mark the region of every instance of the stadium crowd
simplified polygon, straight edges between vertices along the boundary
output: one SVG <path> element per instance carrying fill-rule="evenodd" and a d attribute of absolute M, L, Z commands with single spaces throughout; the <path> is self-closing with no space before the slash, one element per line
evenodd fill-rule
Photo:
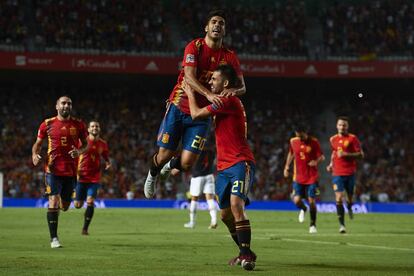
<path fill-rule="evenodd" d="M 86 86 L 78 84 L 65 87 L 54 85 L 31 85 L 27 87 L 1 87 L 0 100 L 3 104 L 0 111 L 0 132 L 1 136 L 0 153 L 0 171 L 4 173 L 4 196 L 9 197 L 39 198 L 44 194 L 44 175 L 41 167 L 33 168 L 30 157 L 31 147 L 35 139 L 37 129 L 43 119 L 55 116 L 55 101 L 60 95 L 67 94 L 72 95 L 74 115 L 87 121 L 95 119 L 101 122 L 103 138 L 108 141 L 113 168 L 103 174 L 102 182 L 103 188 L 98 196 L 102 198 L 143 198 L 143 186 L 148 167 L 149 154 L 155 150 L 155 143 L 159 123 L 164 113 L 163 99 L 167 98 L 168 92 L 157 90 L 151 91 L 142 87 L 126 88 L 94 85 Z M 387 201 L 414 202 L 414 161 L 413 154 L 414 148 L 410 142 L 414 137 L 411 132 L 414 122 L 410 115 L 414 109 L 414 105 L 409 101 L 403 105 L 396 101 L 392 102 L 379 95 L 375 101 L 370 101 L 369 106 L 348 106 L 358 116 L 351 117 L 351 131 L 357 134 L 362 142 L 366 157 L 360 164 L 357 174 L 357 197 L 363 201 Z M 258 200 L 286 200 L 290 198 L 291 182 L 283 177 L 283 168 L 293 127 L 296 122 L 308 121 L 323 108 L 333 104 L 311 96 L 306 99 L 292 95 L 268 91 L 257 91 L 253 94 L 247 94 L 243 99 L 248 117 L 249 140 L 257 161 L 256 183 L 251 198 Z M 177 177 L 162 181 L 156 195 L 158 199 L 174 199 L 188 189 L 188 173 Z M 323 131 L 316 126 L 311 129 L 316 133 Z M 319 137 L 321 141 L 328 137 Z M 329 158 L 330 152 L 324 152 Z M 261 93 L 267 93 L 265 98 Z"/>
<path fill-rule="evenodd" d="M 352 2 L 331 2 L 321 5 L 320 15 L 308 13 L 305 2 L 297 1 L 265 1 L 256 3 L 249 1 L 174 1 L 110 1 L 106 0 L 66 1 L 38 0 L 32 3 L 16 0 L 1 0 L 0 18 L 0 49 L 81 53 L 100 54 L 141 54 L 150 52 L 159 54 L 180 55 L 184 46 L 191 40 L 204 35 L 204 19 L 209 9 L 225 7 L 229 12 L 227 31 L 226 44 L 241 55 L 259 55 L 266 58 L 308 58 L 316 48 L 320 58 L 327 56 L 349 56 L 370 59 L 386 56 L 414 56 L 414 3 L 408 0 L 391 1 L 387 0 Z M 312 48 L 308 41 L 311 34 Z M 320 22 L 312 24 L 308 22 Z"/>
<path fill-rule="evenodd" d="M 414 2 L 406 0 L 400 0 L 396 1 L 371 1 L 356 3 L 343 3 L 339 2 L 329 7 L 326 12 L 321 15 L 321 22 L 323 29 L 323 38 L 325 49 L 328 55 L 337 56 L 364 56 L 369 59 L 378 56 L 396 56 L 413 55 L 414 51 Z"/>

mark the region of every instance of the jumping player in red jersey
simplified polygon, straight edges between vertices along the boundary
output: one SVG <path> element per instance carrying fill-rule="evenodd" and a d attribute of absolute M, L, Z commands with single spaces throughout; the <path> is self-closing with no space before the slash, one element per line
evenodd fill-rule
<path fill-rule="evenodd" d="M 360 159 L 365 156 L 361 147 L 359 139 L 355 135 L 348 132 L 349 126 L 349 118 L 341 116 L 343 117 L 338 117 L 336 126 L 338 133 L 330 138 L 331 149 L 332 149 L 331 161 L 327 168 L 327 172 L 332 172 L 333 178 L 333 189 L 335 193 L 337 212 L 340 225 L 339 233 L 346 233 L 344 214 L 344 208 L 343 203 L 344 191 L 346 191 L 347 197 L 347 205 L 348 213 L 351 219 L 353 218 L 352 206 L 353 202 L 352 198 L 354 193 L 355 185 L 355 174 L 357 166 L 356 159 Z"/>
<path fill-rule="evenodd" d="M 77 158 L 87 150 L 87 143 L 86 138 L 87 134 L 85 125 L 82 121 L 71 116 L 72 106 L 72 100 L 67 96 L 63 96 L 58 99 L 56 104 L 57 116 L 43 121 L 39 128 L 38 132 L 37 139 L 32 148 L 32 161 L 35 167 L 42 161 L 41 150 L 43 141 L 47 138 L 48 144 L 47 158 L 45 161 L 46 183 L 46 190 L 49 200 L 49 205 L 47 215 L 47 219 L 51 240 L 51 248 L 61 248 L 57 233 L 58 226 L 59 206 L 63 211 L 67 211 L 70 205 L 72 195 L 76 179 L 76 166 Z"/>
<path fill-rule="evenodd" d="M 200 120 L 210 117 L 215 116 L 215 130 L 217 154 L 217 167 L 218 173 L 215 192 L 218 197 L 218 201 L 221 211 L 221 218 L 228 228 L 233 239 L 238 246 L 240 251 L 238 256 L 232 259 L 229 264 L 233 265 L 239 263 L 245 270 L 251 270 L 255 267 L 256 255 L 250 250 L 251 234 L 251 227 L 245 211 L 245 206 L 249 204 L 248 193 L 252 187 L 254 178 L 255 166 L 255 160 L 247 141 L 247 127 L 245 111 L 243 105 L 238 97 L 234 96 L 223 98 L 220 106 L 214 103 L 204 107 L 200 107 L 196 99 L 196 95 L 191 86 L 187 85 L 183 88 L 188 96 L 190 106 L 191 116 L 194 120 Z M 221 65 L 214 71 L 209 83 L 213 93 L 219 94 L 226 88 L 234 87 L 237 82 L 237 75 L 235 70 L 229 65 Z"/>
<path fill-rule="evenodd" d="M 88 128 L 88 132 L 89 134 L 87 138 L 88 150 L 79 157 L 78 168 L 78 179 L 75 191 L 76 193 L 74 205 L 76 208 L 80 208 L 84 205 L 84 201 L 86 200 L 87 206 L 84 216 L 84 225 L 82 231 L 82 235 L 88 235 L 88 229 L 94 213 L 94 201 L 97 195 L 97 192 L 100 187 L 101 171 L 101 159 L 105 159 L 105 170 L 108 170 L 111 166 L 109 155 L 108 145 L 106 141 L 100 138 L 100 131 L 101 131 L 99 122 L 95 121 L 90 121 Z"/>
<path fill-rule="evenodd" d="M 289 146 L 289 150 L 284 169 L 284 176 L 289 178 L 289 171 L 290 165 L 294 160 L 293 189 L 294 196 L 293 200 L 296 206 L 300 209 L 299 218 L 299 222 L 304 223 L 305 215 L 307 208 L 303 202 L 301 197 L 307 197 L 310 209 L 310 224 L 309 233 L 313 234 L 317 233 L 316 224 L 316 216 L 317 212 L 315 198 L 319 194 L 318 185 L 318 164 L 325 159 L 322 153 L 319 142 L 316 138 L 309 135 L 309 132 L 305 126 L 297 126 L 295 129 L 295 137 L 290 140 Z"/>
<path fill-rule="evenodd" d="M 182 84 L 185 76 L 187 82 L 197 93 L 195 97 L 199 106 L 204 107 L 213 102 L 217 106 L 222 106 L 222 97 L 243 95 L 246 91 L 239 61 L 235 53 L 225 47 L 223 43 L 226 27 L 226 17 L 223 11 L 217 10 L 209 13 L 205 27 L 206 37 L 196 39 L 190 42 L 185 48 L 182 64 L 183 68 L 180 73 L 177 83 L 170 95 L 166 113 L 159 129 L 157 143 L 159 148 L 152 158 L 149 172 L 144 185 L 144 193 L 147 198 L 153 198 L 157 179 L 162 168 L 162 174 L 166 174 L 172 170 L 185 171 L 189 170 L 196 161 L 204 146 L 209 130 L 211 118 L 196 121 L 192 120 L 187 96 L 183 90 Z M 221 64 L 230 64 L 236 70 L 238 77 L 237 87 L 223 89 L 220 95 L 209 92 L 208 83 L 213 71 Z M 180 141 L 182 145 L 181 155 L 177 158 L 173 158 Z"/>

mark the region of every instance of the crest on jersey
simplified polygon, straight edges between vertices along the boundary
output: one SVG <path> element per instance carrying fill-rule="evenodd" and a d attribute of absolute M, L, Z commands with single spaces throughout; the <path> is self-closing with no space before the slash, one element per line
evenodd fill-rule
<path fill-rule="evenodd" d="M 219 65 L 224 65 L 228 63 L 223 59 L 221 59 L 219 63 Z"/>
<path fill-rule="evenodd" d="M 162 143 L 166 144 L 167 143 L 169 142 L 170 135 L 168 133 L 164 133 L 162 136 Z"/>
<path fill-rule="evenodd" d="M 306 147 L 306 151 L 307 153 L 311 152 L 312 148 L 309 146 Z"/>
<path fill-rule="evenodd" d="M 187 54 L 185 60 L 186 63 L 194 63 L 195 61 L 195 56 L 192 54 Z"/>
<path fill-rule="evenodd" d="M 349 141 L 347 140 L 345 140 L 344 143 L 344 147 L 347 147 L 349 145 Z"/>
<path fill-rule="evenodd" d="M 77 133 L 77 129 L 74 127 L 70 127 L 70 134 L 71 136 L 75 136 Z"/>

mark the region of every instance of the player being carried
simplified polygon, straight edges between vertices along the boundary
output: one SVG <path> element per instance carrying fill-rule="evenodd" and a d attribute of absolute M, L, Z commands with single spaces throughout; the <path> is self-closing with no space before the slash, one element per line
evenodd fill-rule
<path fill-rule="evenodd" d="M 57 232 L 58 226 L 59 208 L 66 212 L 69 208 L 76 180 L 76 162 L 80 154 L 84 153 L 87 149 L 88 144 L 86 140 L 87 134 L 85 125 L 82 121 L 71 116 L 72 106 L 72 100 L 67 96 L 61 96 L 56 103 L 57 116 L 47 119 L 41 123 L 38 132 L 37 139 L 32 148 L 32 161 L 35 167 L 41 162 L 42 156 L 40 155 L 43 141 L 47 138 L 48 144 L 47 157 L 45 166 L 46 178 L 45 176 L 46 192 L 48 196 L 48 204 L 47 219 L 51 240 L 51 248 L 58 248 L 62 247 L 59 241 Z"/>
<path fill-rule="evenodd" d="M 206 34 L 204 38 L 199 38 L 190 42 L 185 48 L 181 71 L 176 85 L 170 95 L 165 115 L 159 129 L 157 141 L 158 151 L 152 157 L 150 168 L 144 186 L 144 193 L 147 198 L 153 198 L 156 184 L 160 171 L 163 167 L 163 174 L 167 174 L 171 170 L 188 171 L 196 161 L 204 146 L 211 122 L 211 118 L 207 117 L 201 120 L 193 121 L 190 115 L 188 98 L 183 89 L 182 84 L 184 77 L 189 86 L 196 91 L 195 100 L 199 106 L 204 107 L 213 102 L 217 107 L 222 105 L 222 96 L 243 95 L 246 91 L 239 61 L 235 53 L 226 48 L 223 44 L 223 39 L 226 32 L 226 17 L 223 11 L 216 10 L 209 13 L 204 31 Z M 223 89 L 220 95 L 212 93 L 208 88 L 208 82 L 213 71 L 221 64 L 229 64 L 236 69 L 238 77 L 237 87 Z M 182 153 L 178 158 L 172 158 L 181 139 Z"/>
<path fill-rule="evenodd" d="M 355 174 L 357 166 L 356 159 L 360 159 L 365 156 L 361 147 L 359 139 L 355 135 L 348 132 L 349 126 L 349 118 L 342 116 L 337 118 L 337 125 L 336 125 L 338 133 L 330 138 L 330 142 L 332 151 L 330 164 L 327 167 L 327 171 L 332 173 L 333 179 L 332 179 L 335 196 L 338 217 L 340 225 L 339 232 L 343 234 L 346 233 L 343 201 L 345 191 L 347 195 L 347 206 L 349 217 L 353 220 L 353 210 L 352 212 L 353 197 L 355 186 Z"/>
<path fill-rule="evenodd" d="M 317 211 L 315 199 L 319 193 L 318 186 L 318 164 L 325 159 L 321 151 L 319 142 L 316 138 L 309 135 L 309 132 L 305 126 L 297 126 L 295 129 L 295 133 L 296 137 L 290 139 L 288 156 L 287 157 L 284 170 L 284 176 L 289 178 L 289 169 L 293 160 L 294 162 L 293 187 L 293 192 L 294 196 L 293 200 L 296 206 L 300 209 L 299 218 L 299 222 L 303 223 L 305 218 L 305 214 L 307 208 L 301 198 L 305 196 L 308 200 L 310 208 L 310 223 L 309 234 L 317 233 L 316 224 L 316 217 Z"/>
<path fill-rule="evenodd" d="M 239 255 L 231 260 L 229 264 L 233 265 L 239 263 L 247 270 L 251 270 L 255 267 L 256 255 L 250 250 L 251 236 L 251 227 L 245 211 L 245 206 L 249 204 L 248 193 L 252 187 L 254 178 L 255 166 L 255 160 L 247 141 L 247 126 L 245 110 L 239 98 L 235 96 L 232 96 L 222 99 L 222 106 L 214 103 L 201 108 L 196 99 L 196 94 L 190 86 L 186 85 L 184 90 L 188 96 L 191 114 L 191 117 L 195 120 L 201 120 L 215 115 L 215 130 L 217 154 L 217 166 L 218 174 L 216 184 L 216 193 L 221 211 L 221 218 L 227 227 L 233 239 L 239 248 Z M 213 73 L 210 82 L 212 93 L 219 94 L 226 88 L 236 87 L 237 79 L 237 74 L 231 65 L 220 65 Z"/>
<path fill-rule="evenodd" d="M 84 205 L 84 201 L 86 200 L 87 206 L 84 216 L 84 225 L 82 231 L 82 235 L 88 235 L 88 228 L 94 213 L 94 201 L 97 195 L 97 192 L 100 187 L 101 169 L 101 158 L 105 159 L 105 170 L 108 170 L 111 166 L 109 158 L 109 152 L 107 142 L 100 138 L 100 131 L 101 131 L 99 122 L 95 121 L 91 121 L 89 124 L 88 131 L 89 134 L 87 138 L 88 150 L 80 156 L 78 166 L 78 181 L 76 187 L 76 192 L 74 204 L 76 208 L 80 208 Z"/>

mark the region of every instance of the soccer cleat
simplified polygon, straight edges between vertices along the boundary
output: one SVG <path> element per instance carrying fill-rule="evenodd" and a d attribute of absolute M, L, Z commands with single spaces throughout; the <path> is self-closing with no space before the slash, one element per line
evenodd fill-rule
<path fill-rule="evenodd" d="M 241 255 L 239 258 L 241 262 L 240 263 L 242 268 L 249 271 L 254 269 L 255 267 L 255 262 L 256 256 L 252 254 L 248 255 Z"/>
<path fill-rule="evenodd" d="M 195 223 L 191 222 L 187 222 L 189 223 L 185 223 L 184 226 L 186 228 L 190 228 L 191 229 L 195 228 Z"/>
<path fill-rule="evenodd" d="M 82 229 L 82 233 L 80 234 L 85 235 L 89 235 L 88 230 L 86 229 Z"/>
<path fill-rule="evenodd" d="M 353 211 L 352 208 L 349 208 L 348 211 L 349 218 L 352 220 L 354 217 Z"/>
<path fill-rule="evenodd" d="M 52 239 L 51 244 L 51 248 L 61 248 L 62 246 L 59 241 L 58 238 L 56 238 L 56 237 Z"/>
<path fill-rule="evenodd" d="M 309 232 L 311 234 L 316 234 L 317 232 L 316 226 L 312 225 L 311 227 L 310 225 Z"/>
<path fill-rule="evenodd" d="M 305 219 L 305 212 L 304 210 L 300 210 L 299 216 L 298 217 L 298 221 L 301 223 L 303 223 Z"/>
<path fill-rule="evenodd" d="M 155 188 L 156 182 L 158 178 L 158 174 L 157 176 L 152 176 L 150 171 L 149 170 L 148 175 L 145 181 L 144 188 L 144 193 L 146 198 L 150 199 L 154 197 L 155 193 Z"/>
<path fill-rule="evenodd" d="M 239 255 L 233 258 L 228 261 L 228 264 L 231 266 L 241 265 L 241 255 Z M 257 257 L 255 253 L 252 250 L 251 252 L 251 256 L 254 262 L 256 262 Z"/>
<path fill-rule="evenodd" d="M 160 175 L 165 178 L 168 177 L 171 171 L 172 170 L 170 166 L 171 160 L 167 162 L 160 171 Z"/>
<path fill-rule="evenodd" d="M 344 225 L 340 225 L 339 232 L 339 233 L 344 234 L 346 233 L 346 229 Z"/>
<path fill-rule="evenodd" d="M 216 224 L 210 224 L 208 228 L 209 229 L 216 229 L 218 225 Z"/>

